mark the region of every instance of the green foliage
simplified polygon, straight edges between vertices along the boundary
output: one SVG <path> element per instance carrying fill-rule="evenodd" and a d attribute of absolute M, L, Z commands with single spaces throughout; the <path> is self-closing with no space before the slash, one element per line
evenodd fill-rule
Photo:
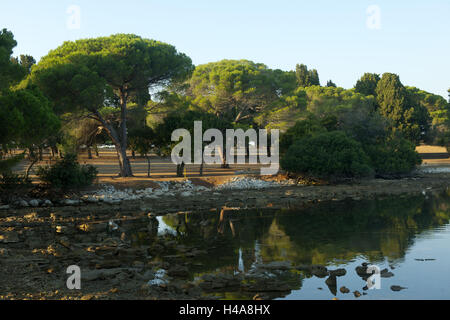
<path fill-rule="evenodd" d="M 337 85 L 331 80 L 330 79 L 327 83 L 327 87 L 337 87 Z"/>
<path fill-rule="evenodd" d="M 13 34 L 9 31 L 5 29 L 0 30 L 0 94 L 3 92 L 8 91 L 12 85 L 16 84 L 19 81 L 24 77 L 26 72 L 24 68 L 18 64 L 13 62 L 11 57 L 13 52 L 13 48 L 16 47 L 17 43 L 14 39 Z"/>
<path fill-rule="evenodd" d="M 281 135 L 280 140 L 280 153 L 283 154 L 289 149 L 289 147 L 297 141 L 303 138 L 312 136 L 313 134 L 325 132 L 326 130 L 319 120 L 315 116 L 310 116 L 305 119 L 296 122 L 294 126 L 288 129 L 285 133 Z"/>
<path fill-rule="evenodd" d="M 376 90 L 379 80 L 380 82 L 380 77 L 378 74 L 370 73 L 365 73 L 357 82 L 355 86 L 355 92 L 365 95 L 369 95 L 376 96 Z"/>
<path fill-rule="evenodd" d="M 381 114 L 392 122 L 392 128 L 393 132 L 400 132 L 406 138 L 418 144 L 428 134 L 430 127 L 431 119 L 427 110 L 425 107 L 417 103 L 416 99 L 408 93 L 407 89 L 401 83 L 398 75 L 389 73 L 385 73 L 378 83 L 376 91 L 379 108 Z"/>
<path fill-rule="evenodd" d="M 97 170 L 95 167 L 88 165 L 81 165 L 78 163 L 76 155 L 68 154 L 63 158 L 51 166 L 43 167 L 38 168 L 37 174 L 41 181 L 53 187 L 58 188 L 84 187 L 92 185 L 97 176 Z"/>
<path fill-rule="evenodd" d="M 129 141 L 130 149 L 144 156 L 148 155 L 152 149 L 156 139 L 156 136 L 153 130 L 149 127 L 142 127 L 138 128 L 135 128 L 129 132 Z"/>
<path fill-rule="evenodd" d="M 320 86 L 320 82 L 318 73 L 316 69 L 310 70 L 308 70 L 307 66 L 303 64 L 298 64 L 296 67 L 296 74 L 297 84 L 299 87 Z"/>
<path fill-rule="evenodd" d="M 127 144 L 127 121 L 128 103 L 135 103 L 141 105 L 146 105 L 150 98 L 149 90 L 153 87 L 165 88 L 176 82 L 185 80 L 191 73 L 194 67 L 190 58 L 176 50 L 173 46 L 153 40 L 144 39 L 136 35 L 124 34 L 118 34 L 113 36 L 79 40 L 74 42 L 67 42 L 41 59 L 40 63 L 32 69 L 31 80 L 39 86 L 55 103 L 59 107 L 58 112 L 62 114 L 66 112 L 84 114 L 88 112 L 91 118 L 97 120 L 107 131 L 119 154 L 119 161 L 122 177 L 132 176 L 131 167 L 126 154 Z M 114 117 L 105 117 L 102 113 L 104 106 L 118 111 Z"/>
<path fill-rule="evenodd" d="M 237 122 L 248 121 L 257 113 L 260 112 L 271 103 L 277 100 L 279 95 L 292 89 L 293 80 L 292 73 L 284 73 L 278 69 L 274 71 L 269 69 L 265 65 L 256 63 L 246 60 L 223 60 L 221 61 L 198 66 L 195 70 L 189 84 L 188 94 L 194 98 L 193 103 L 205 111 L 225 118 L 229 121 Z"/>
<path fill-rule="evenodd" d="M 369 155 L 371 164 L 377 174 L 382 176 L 404 174 L 408 173 L 415 169 L 418 164 L 419 166 L 422 162 L 420 155 L 416 152 L 415 144 L 403 138 L 395 138 L 375 145 L 369 144 L 364 146 L 365 151 Z"/>
<path fill-rule="evenodd" d="M 319 134 L 301 139 L 297 141 L 290 147 L 285 155 L 281 160 L 281 167 L 285 170 L 289 172 L 308 175 L 320 178 L 349 178 L 367 176 L 372 173 L 369 163 L 369 159 L 358 142 L 348 137 L 343 132 L 333 131 Z"/>

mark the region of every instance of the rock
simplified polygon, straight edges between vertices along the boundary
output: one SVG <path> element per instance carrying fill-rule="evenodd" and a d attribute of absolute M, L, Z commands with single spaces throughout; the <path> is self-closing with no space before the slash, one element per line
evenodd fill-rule
<path fill-rule="evenodd" d="M 391 285 L 391 290 L 395 292 L 397 292 L 407 289 L 407 288 L 395 285 L 393 285 L 392 287 Z"/>
<path fill-rule="evenodd" d="M 355 298 L 357 298 L 361 297 L 361 293 L 358 291 L 356 291 L 352 294 L 354 294 Z"/>
<path fill-rule="evenodd" d="M 28 202 L 23 199 L 19 199 L 19 200 L 15 202 L 15 205 L 18 207 L 29 207 L 29 206 Z"/>
<path fill-rule="evenodd" d="M 42 205 L 44 207 L 53 207 L 53 203 L 49 200 L 48 199 L 44 201 Z"/>
<path fill-rule="evenodd" d="M 17 232 L 14 232 L 10 231 L 12 232 L 7 232 L 3 234 L 0 234 L 0 243 L 16 243 L 20 242 L 20 240 Z"/>
<path fill-rule="evenodd" d="M 189 197 L 193 195 L 193 193 L 189 191 L 184 191 L 186 192 L 182 192 L 180 195 L 180 196 L 185 197 Z"/>
<path fill-rule="evenodd" d="M 344 286 L 340 288 L 340 292 L 344 294 L 346 294 L 350 293 L 350 290 Z"/>
<path fill-rule="evenodd" d="M 291 269 L 292 265 L 291 262 L 287 261 L 276 261 L 265 264 L 257 264 L 255 267 L 258 269 L 271 270 L 271 271 L 275 270 L 279 270 L 286 271 L 290 269 Z"/>
<path fill-rule="evenodd" d="M 82 202 L 81 200 L 77 200 L 67 199 L 63 201 L 62 202 L 63 205 L 71 206 L 75 206 L 81 204 Z"/>
<path fill-rule="evenodd" d="M 317 265 L 313 265 L 311 268 L 311 273 L 315 276 L 319 278 L 324 278 L 329 275 L 327 268 L 323 266 Z"/>
<path fill-rule="evenodd" d="M 329 272 L 330 276 L 339 277 L 345 276 L 347 272 L 346 271 L 346 270 L 342 268 L 340 269 L 334 270 L 330 270 Z"/>
<path fill-rule="evenodd" d="M 40 201 L 36 199 L 33 199 L 29 201 L 29 205 L 33 207 L 39 207 L 40 203 Z"/>
<path fill-rule="evenodd" d="M 10 256 L 10 254 L 11 254 L 9 250 L 4 248 L 0 248 L 0 256 Z"/>
<path fill-rule="evenodd" d="M 106 269 L 92 270 L 86 271 L 81 273 L 81 280 L 84 281 L 89 281 L 102 280 L 115 277 L 117 275 L 124 271 L 123 269 L 119 268 L 115 269 L 110 269 L 104 270 Z"/>
<path fill-rule="evenodd" d="M 328 277 L 326 281 L 325 281 L 328 286 L 331 287 L 329 286 L 336 287 L 337 285 L 337 280 L 335 276 L 331 276 L 329 277 Z"/>
<path fill-rule="evenodd" d="M 103 202 L 110 205 L 120 204 L 122 201 L 118 199 L 104 199 Z"/>
<path fill-rule="evenodd" d="M 380 274 L 381 278 L 390 278 L 394 276 L 394 274 L 387 269 L 383 269 L 385 270 L 382 270 Z"/>
<path fill-rule="evenodd" d="M 1 205 L 0 208 L 0 210 L 9 210 L 10 208 L 10 206 L 8 205 Z"/>
<path fill-rule="evenodd" d="M 185 278 L 189 276 L 189 272 L 187 267 L 179 266 L 176 265 L 168 269 L 167 273 L 169 276 L 174 277 Z"/>
<path fill-rule="evenodd" d="M 355 268 L 356 272 L 360 277 L 367 278 L 369 277 L 369 274 L 367 273 L 368 267 L 366 266 L 359 266 Z"/>

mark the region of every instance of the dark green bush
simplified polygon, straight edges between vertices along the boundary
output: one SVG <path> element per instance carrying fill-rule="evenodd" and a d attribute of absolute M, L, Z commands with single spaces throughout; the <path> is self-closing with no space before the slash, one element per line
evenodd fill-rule
<path fill-rule="evenodd" d="M 349 178 L 366 176 L 371 175 L 373 171 L 370 166 L 370 160 L 363 150 L 360 144 L 347 136 L 344 132 L 335 131 L 318 134 L 301 139 L 294 143 L 288 150 L 281 160 L 281 167 L 285 170 L 292 173 L 304 174 L 319 178 Z"/>
<path fill-rule="evenodd" d="M 374 145 L 366 145 L 365 148 L 366 152 L 371 160 L 371 164 L 374 169 L 376 174 L 381 176 L 390 175 L 407 174 L 416 168 L 416 166 L 421 164 L 422 162 L 421 158 L 417 152 L 415 144 L 403 138 L 394 138 L 383 143 Z"/>
<path fill-rule="evenodd" d="M 319 120 L 311 116 L 306 119 L 302 120 L 296 122 L 294 126 L 288 129 L 285 133 L 281 135 L 280 140 L 280 151 L 283 155 L 288 150 L 291 145 L 302 138 L 309 137 L 314 134 L 322 132 L 326 132 L 325 128 Z"/>
<path fill-rule="evenodd" d="M 90 165 L 81 165 L 78 163 L 76 155 L 68 154 L 52 166 L 48 167 L 39 167 L 37 174 L 41 181 L 47 184 L 57 188 L 80 187 L 88 186 L 92 184 L 96 178 L 98 172 L 96 168 Z"/>

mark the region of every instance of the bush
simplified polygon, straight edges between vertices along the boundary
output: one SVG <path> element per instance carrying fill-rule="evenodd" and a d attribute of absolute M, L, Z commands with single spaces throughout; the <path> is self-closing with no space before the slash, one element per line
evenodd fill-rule
<path fill-rule="evenodd" d="M 319 134 L 299 140 L 291 146 L 281 160 L 281 165 L 284 170 L 293 173 L 304 174 L 319 178 L 349 178 L 367 176 L 372 174 L 372 170 L 370 166 L 370 160 L 358 142 L 348 137 L 344 132 L 334 131 Z"/>
<path fill-rule="evenodd" d="M 294 126 L 288 129 L 280 138 L 280 151 L 283 155 L 289 148 L 293 144 L 297 141 L 303 138 L 308 137 L 314 134 L 321 132 L 326 132 L 325 127 L 321 124 L 319 120 L 311 116 L 306 119 L 302 120 L 296 122 Z"/>
<path fill-rule="evenodd" d="M 422 163 L 421 157 L 419 155 L 416 150 L 415 144 L 403 138 L 394 138 L 383 143 L 375 145 L 365 145 L 366 152 L 371 160 L 371 164 L 374 169 L 376 174 L 380 176 L 390 175 L 407 174 L 416 168 L 416 166 Z"/>
<path fill-rule="evenodd" d="M 76 155 L 69 154 L 50 167 L 39 167 L 37 174 L 42 181 L 47 184 L 57 188 L 80 187 L 88 186 L 92 184 L 96 178 L 98 172 L 96 168 L 90 165 L 82 166 L 78 163 Z"/>

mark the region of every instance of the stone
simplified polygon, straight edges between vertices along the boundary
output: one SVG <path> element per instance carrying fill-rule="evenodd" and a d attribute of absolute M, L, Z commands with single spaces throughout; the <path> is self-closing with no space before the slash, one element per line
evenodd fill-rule
<path fill-rule="evenodd" d="M 394 276 L 394 274 L 387 269 L 383 269 L 385 270 L 382 270 L 380 274 L 381 278 L 390 278 Z"/>
<path fill-rule="evenodd" d="M 20 242 L 19 236 L 18 236 L 17 232 L 14 232 L 10 231 L 12 232 L 7 232 L 3 234 L 0 234 L 0 243 L 16 243 Z"/>
<path fill-rule="evenodd" d="M 174 265 L 176 266 L 171 267 L 167 272 L 168 275 L 172 277 L 177 277 L 184 278 L 189 276 L 189 272 L 187 267 L 180 266 Z"/>
<path fill-rule="evenodd" d="M 346 273 L 347 273 L 345 269 L 341 268 L 341 269 L 334 270 L 330 270 L 329 272 L 330 276 L 341 277 L 346 275 Z"/>
<path fill-rule="evenodd" d="M 392 287 L 391 285 L 391 290 L 395 292 L 397 292 L 407 289 L 407 288 L 395 285 L 393 285 Z"/>
<path fill-rule="evenodd" d="M 4 248 L 0 248 L 0 256 L 10 256 L 11 252 L 10 254 L 10 250 Z"/>
<path fill-rule="evenodd" d="M 315 276 L 320 278 L 324 278 L 329 275 L 327 268 L 323 266 L 317 265 L 313 265 L 311 268 L 311 273 Z"/>
<path fill-rule="evenodd" d="M 40 201 L 36 199 L 33 199 L 29 201 L 29 205 L 33 207 L 39 207 L 40 203 Z"/>
<path fill-rule="evenodd" d="M 350 293 L 350 290 L 344 286 L 340 288 L 340 292 L 344 294 L 346 294 Z"/>
<path fill-rule="evenodd" d="M 82 201 L 78 200 L 67 199 L 61 202 L 63 203 L 61 204 L 69 206 L 74 206 L 78 205 L 82 203 Z"/>
<path fill-rule="evenodd" d="M 0 208 L 0 210 L 9 210 L 10 208 L 10 206 L 8 205 L 1 205 Z"/>
<path fill-rule="evenodd" d="M 357 298 L 361 297 L 361 293 L 359 291 L 355 291 L 354 294 L 355 298 Z"/>
<path fill-rule="evenodd" d="M 53 203 L 49 200 L 48 199 L 44 201 L 42 205 L 44 207 L 53 207 Z"/>

